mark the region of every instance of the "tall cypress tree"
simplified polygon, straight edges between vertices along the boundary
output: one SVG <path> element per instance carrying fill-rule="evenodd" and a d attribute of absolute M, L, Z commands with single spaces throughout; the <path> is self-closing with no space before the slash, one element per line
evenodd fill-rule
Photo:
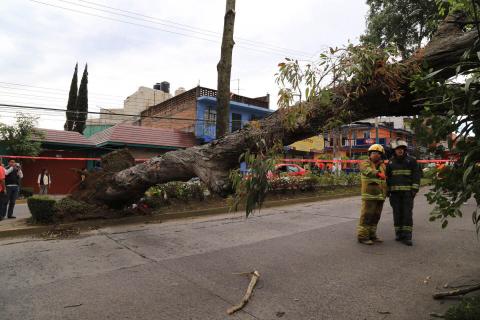
<path fill-rule="evenodd" d="M 87 116 L 88 108 L 88 87 L 87 89 L 88 82 L 88 78 L 87 63 L 85 67 L 80 84 L 80 85 L 76 102 L 76 117 L 74 126 L 73 130 L 78 132 L 82 135 L 85 128 Z"/>
<path fill-rule="evenodd" d="M 72 131 L 73 129 L 75 114 L 74 112 L 76 107 L 77 96 L 78 84 L 77 85 L 78 79 L 77 75 L 78 71 L 78 62 L 75 67 L 75 70 L 72 78 L 67 105 L 66 117 L 66 121 L 64 126 L 64 130 L 68 131 Z"/>

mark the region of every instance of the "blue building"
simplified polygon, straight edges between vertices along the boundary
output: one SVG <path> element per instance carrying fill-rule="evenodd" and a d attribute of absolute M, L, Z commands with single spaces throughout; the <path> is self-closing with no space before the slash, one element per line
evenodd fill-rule
<path fill-rule="evenodd" d="M 216 96 L 218 91 L 198 86 L 197 87 L 173 97 L 161 103 L 151 107 L 141 113 L 140 125 L 145 126 L 161 128 L 166 128 L 194 133 L 194 134 L 201 144 L 215 139 L 217 106 Z M 232 94 L 230 100 L 230 131 L 233 132 L 239 130 L 248 122 L 254 120 L 261 119 L 274 112 L 269 109 L 269 95 L 256 98 L 250 98 L 238 95 Z"/>

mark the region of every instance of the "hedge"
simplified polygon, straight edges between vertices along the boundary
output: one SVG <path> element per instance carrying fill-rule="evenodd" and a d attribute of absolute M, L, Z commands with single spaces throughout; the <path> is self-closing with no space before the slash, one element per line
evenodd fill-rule
<path fill-rule="evenodd" d="M 56 202 L 55 200 L 47 196 L 43 195 L 35 195 L 27 199 L 27 204 L 31 214 L 34 222 L 39 223 L 50 223 L 54 221 L 55 210 L 55 206 Z"/>

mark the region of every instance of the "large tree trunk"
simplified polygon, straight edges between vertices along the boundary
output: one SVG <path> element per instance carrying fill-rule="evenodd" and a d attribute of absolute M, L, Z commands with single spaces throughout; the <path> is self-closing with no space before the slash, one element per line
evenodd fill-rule
<path fill-rule="evenodd" d="M 230 91 L 232 60 L 232 54 L 234 43 L 233 35 L 234 31 L 235 11 L 235 0 L 226 0 L 226 10 L 224 20 L 224 25 L 220 60 L 217 66 L 218 77 L 217 86 L 217 107 L 216 130 L 216 138 L 222 138 L 229 132 L 229 113 Z"/>
<path fill-rule="evenodd" d="M 284 146 L 319 133 L 330 120 L 339 119 L 347 123 L 378 116 L 409 116 L 418 114 L 422 109 L 413 107 L 412 100 L 416 98 L 409 93 L 409 77 L 418 65 L 436 69 L 447 67 L 458 61 L 466 49 L 474 44 L 477 31 L 461 32 L 463 25 L 449 22 L 447 30 L 441 28 L 429 44 L 408 61 L 404 73 L 405 80 L 400 84 L 405 93 L 399 101 L 393 102 L 382 92 L 382 88 L 371 86 L 364 95 L 345 104 L 346 86 L 338 85 L 335 91 L 336 98 L 327 108 L 314 102 L 301 105 L 292 108 L 302 108 L 304 116 L 299 116 L 294 126 L 286 129 L 284 124 L 285 112 L 291 112 L 284 109 L 279 110 L 268 117 L 258 122 L 258 126 L 250 126 L 207 144 L 183 150 L 173 151 L 117 173 L 105 176 L 103 180 L 89 196 L 73 196 L 85 201 L 106 204 L 110 206 L 119 205 L 135 201 L 152 185 L 175 180 L 187 180 L 193 177 L 199 177 L 213 191 L 223 195 L 230 191 L 229 174 L 230 170 L 239 167 L 238 157 L 248 149 L 254 149 L 258 141 L 264 139 L 268 145 L 272 145 L 279 140 Z"/>

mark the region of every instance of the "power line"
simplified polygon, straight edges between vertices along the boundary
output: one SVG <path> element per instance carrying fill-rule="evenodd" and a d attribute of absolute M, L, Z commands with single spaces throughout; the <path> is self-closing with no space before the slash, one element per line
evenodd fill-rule
<path fill-rule="evenodd" d="M 48 90 L 65 92 L 67 90 L 55 88 L 46 87 L 36 86 L 26 84 L 14 83 L 10 82 L 6 82 L 0 81 L 0 84 L 4 84 L 9 85 L 27 87 L 31 87 Z M 102 93 L 89 92 L 89 94 L 96 95 L 108 96 L 115 97 L 123 98 L 123 96 L 115 95 L 104 94 Z"/>
<path fill-rule="evenodd" d="M 196 33 L 200 33 L 206 35 L 211 34 L 209 35 L 222 36 L 219 32 L 192 26 L 175 22 L 169 20 L 161 19 L 157 17 L 150 16 L 140 13 L 104 5 L 84 0 L 79 0 L 77 1 L 90 4 L 98 7 L 111 9 L 116 11 L 123 12 L 145 18 L 150 19 L 157 21 L 161 24 L 168 26 L 185 30 Z M 310 55 L 310 52 L 287 48 L 263 42 L 235 36 L 235 39 L 238 40 L 252 43 L 258 45 L 271 48 L 275 48 L 283 51 L 305 55 Z M 56 0 L 59 1 L 68 3 L 79 6 L 81 5 L 64 0 Z M 101 10 L 86 6 L 85 7 L 94 9 Z M 130 17 L 132 16 L 126 15 L 124 16 L 132 18 Z M 107 12 L 112 12 L 110 11 L 104 11 Z"/>
<path fill-rule="evenodd" d="M 88 111 L 78 111 L 62 109 L 25 105 L 20 105 L 4 103 L 0 103 L 0 107 L 5 107 L 18 108 L 30 110 L 38 110 L 58 112 L 69 112 L 81 114 L 109 115 L 130 117 L 143 118 L 147 118 L 167 120 L 182 121 L 191 121 L 195 122 L 199 121 L 212 123 L 216 122 L 215 121 L 204 119 L 179 118 L 175 117 L 152 116 L 133 114 L 109 113 L 104 112 Z"/>
<path fill-rule="evenodd" d="M 202 37 L 198 37 L 193 35 L 175 31 L 165 29 L 138 23 L 117 19 L 96 14 L 56 5 L 35 0 L 28 0 L 42 5 L 53 7 L 60 9 L 95 17 L 107 20 L 128 24 L 145 28 L 160 31 L 182 36 L 211 42 L 215 43 L 219 43 L 221 41 Z M 268 49 L 267 50 L 260 50 L 255 47 L 252 47 L 245 44 L 238 44 L 237 46 L 245 49 L 259 52 L 269 54 L 275 54 L 284 57 L 286 53 L 281 53 L 277 50 Z M 302 56 L 305 58 L 309 58 L 312 56 Z M 138 20 L 142 19 L 135 19 Z"/>
<path fill-rule="evenodd" d="M 20 92 L 4 92 L 0 91 L 0 96 L 8 96 L 14 99 L 22 99 L 22 97 L 26 97 L 24 100 L 31 100 L 35 97 L 43 98 L 43 100 L 57 101 L 62 100 L 66 102 L 68 98 L 67 97 L 66 93 L 64 94 L 59 93 L 55 95 L 62 95 L 62 97 L 57 96 L 53 96 L 31 95 L 26 93 Z M 141 98 L 137 99 L 129 99 L 129 105 L 139 107 L 146 108 L 154 104 L 152 99 L 148 99 Z M 95 97 L 89 98 L 90 105 L 94 104 L 96 105 L 101 104 L 106 105 L 110 108 L 115 108 L 122 109 L 126 106 L 118 105 L 120 106 L 113 105 L 113 100 L 112 102 L 99 100 Z M 26 91 L 30 92 L 31 91 L 35 93 L 38 92 L 48 94 L 48 92 L 44 92 L 36 90 L 31 90 L 19 88 L 7 88 L 0 85 L 0 88 L 7 89 Z M 27 98 L 31 96 L 33 98 Z M 119 100 L 117 103 L 121 103 Z"/>
<path fill-rule="evenodd" d="M 68 95 L 68 91 L 60 89 L 52 88 L 40 87 L 26 84 L 22 84 L 5 82 L 0 81 L 0 88 L 15 90 L 19 91 L 38 92 L 43 94 L 60 95 Z M 149 101 L 154 99 L 142 98 L 138 97 L 132 98 L 129 95 L 126 99 L 121 96 L 120 95 L 118 99 L 114 98 L 104 98 L 100 97 L 100 98 L 95 97 L 95 95 L 104 95 L 106 94 L 92 93 L 89 92 L 89 98 L 91 93 L 93 95 L 92 99 L 95 101 L 104 100 L 103 104 L 113 103 L 111 101 L 120 102 L 124 102 L 125 100 L 134 101 Z M 13 85 L 17 86 L 28 87 L 28 89 L 12 87 L 8 85 Z M 54 90 L 60 92 L 46 92 L 41 90 Z M 1 84 L 6 84 L 6 86 Z M 140 105 L 142 104 L 137 104 Z"/>

